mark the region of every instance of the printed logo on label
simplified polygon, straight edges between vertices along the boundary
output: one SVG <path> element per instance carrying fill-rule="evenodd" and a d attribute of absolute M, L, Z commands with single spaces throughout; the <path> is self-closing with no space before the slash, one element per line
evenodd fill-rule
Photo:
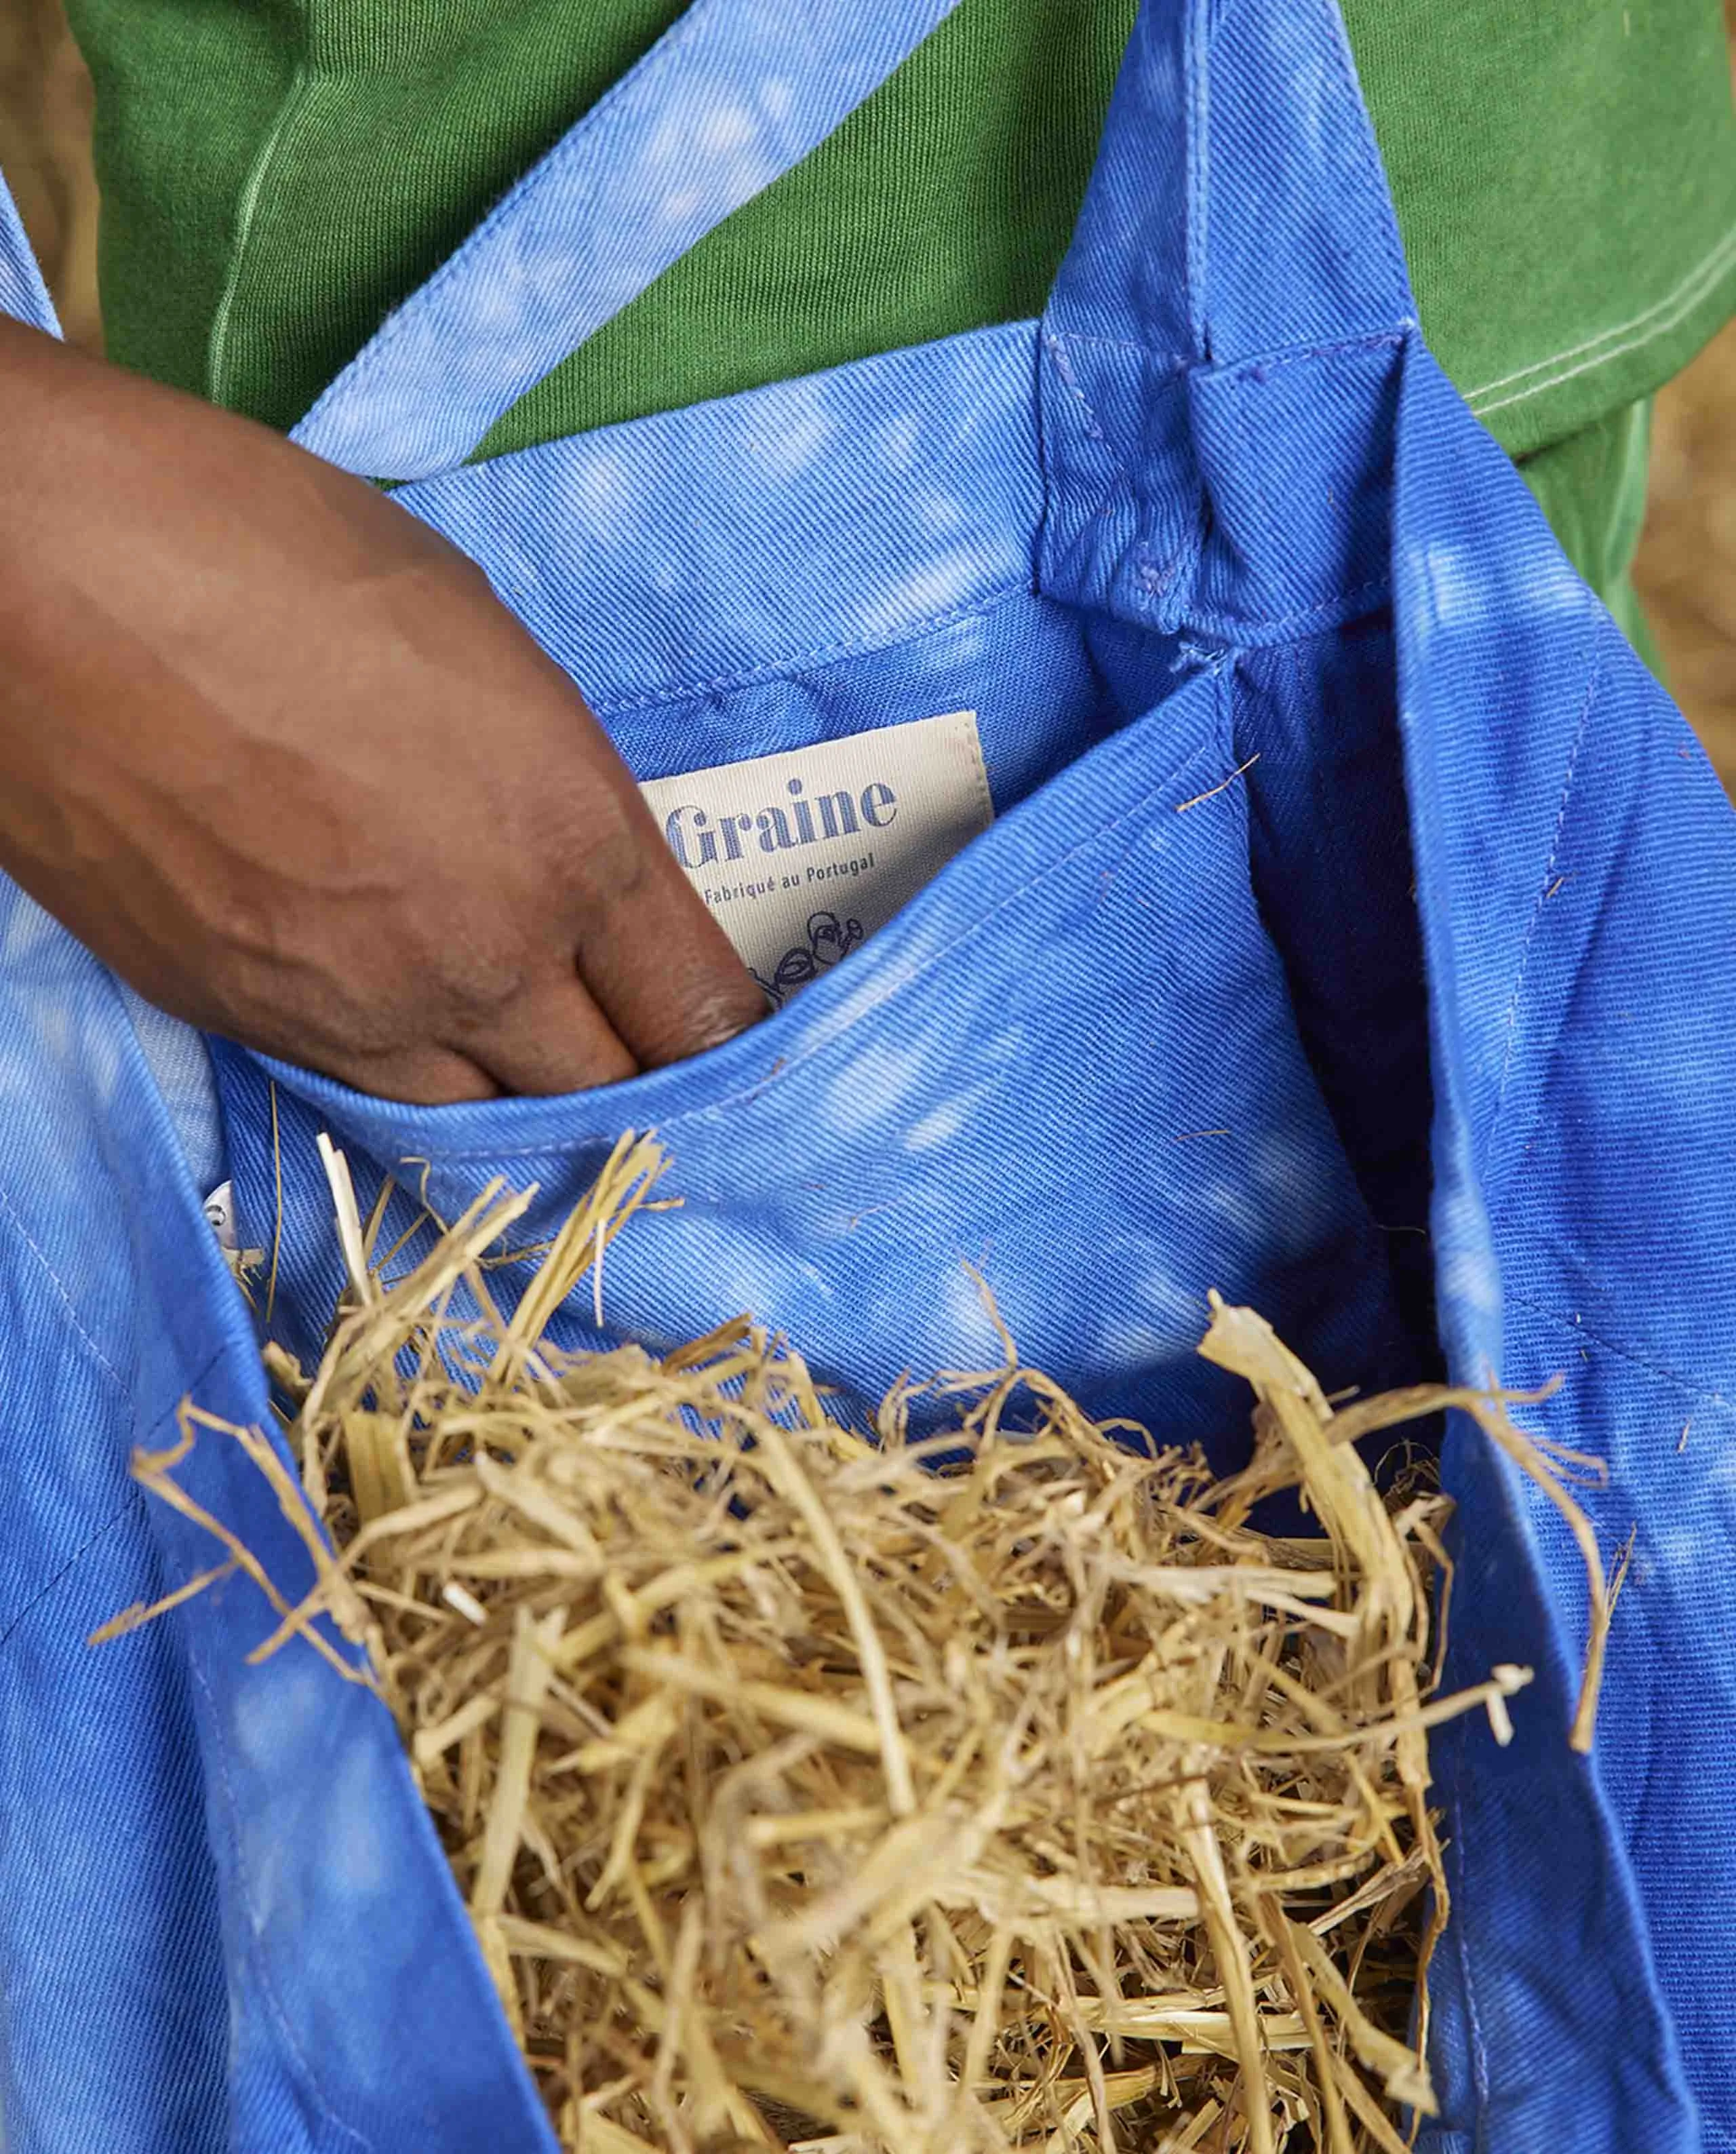
<path fill-rule="evenodd" d="M 641 785 L 672 852 L 771 1000 L 777 1005 L 835 963 L 881 926 L 993 818 L 974 711 L 962 711 Z"/>

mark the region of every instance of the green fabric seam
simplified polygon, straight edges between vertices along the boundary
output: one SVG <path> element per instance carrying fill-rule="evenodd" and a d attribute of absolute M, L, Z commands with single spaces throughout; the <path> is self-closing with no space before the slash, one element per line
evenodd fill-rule
<path fill-rule="evenodd" d="M 304 100 L 310 80 L 304 53 L 297 63 L 278 112 L 256 157 L 237 205 L 237 226 L 227 272 L 207 340 L 207 394 L 212 402 L 222 404 L 227 400 L 229 330 L 255 227 L 257 212 L 265 183 Z"/>
<path fill-rule="evenodd" d="M 1714 247 L 1667 294 L 1646 310 L 1526 367 L 1465 392 L 1467 402 L 1479 418 L 1544 395 L 1578 375 L 1631 355 L 1642 353 L 1678 328 L 1716 289 L 1720 278 L 1736 268 L 1736 227 Z M 1539 373 L 1541 379 L 1498 398 L 1490 393 Z M 1637 328 L 1645 333 L 1612 345 L 1609 341 Z"/>

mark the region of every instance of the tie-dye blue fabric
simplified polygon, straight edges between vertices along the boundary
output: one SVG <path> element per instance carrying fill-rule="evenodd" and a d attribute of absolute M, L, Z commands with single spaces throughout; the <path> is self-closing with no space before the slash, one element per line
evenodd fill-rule
<path fill-rule="evenodd" d="M 1564 1743 L 1583 1637 L 1583 1582 L 1557 1518 L 1468 1432 L 1448 1430 L 1442 1473 L 1458 1503 L 1453 1661 L 1535 1665 L 1509 1750 L 1466 1722 L 1437 1748 L 1456 1901 L 1434 1978 L 1431 2049 L 1443 2112 L 1418 2138 L 1425 2154 L 1712 2154 L 1736 2147 L 1736 2095 L 1715 1939 L 1736 1914 L 1731 1629 L 1736 1626 L 1736 827 L 1702 756 L 1418 339 L 1385 188 L 1331 0 L 1146 0 L 1074 247 L 1045 316 L 472 467 L 465 462 L 501 407 L 696 233 L 818 137 L 945 11 L 937 5 L 818 6 L 799 38 L 782 9 L 706 0 L 337 380 L 302 433 L 454 538 L 587 692 L 636 773 L 655 777 L 973 708 L 998 818 L 882 932 L 751 1034 L 700 1060 L 580 1098 L 412 1110 L 215 1048 L 244 1240 L 273 1233 L 272 1080 L 285 1169 L 278 1314 L 291 1344 L 311 1352 L 336 1285 L 314 1132 L 453 1209 L 498 1171 L 567 1203 L 623 1126 L 657 1126 L 673 1150 L 682 1211 L 646 1218 L 611 1252 L 606 1314 L 618 1332 L 670 1340 L 748 1308 L 799 1338 L 825 1380 L 866 1401 L 908 1364 L 968 1365 L 996 1354 L 966 1262 L 987 1274 L 1024 1348 L 1090 1402 L 1232 1454 L 1245 1416 L 1233 1386 L 1193 1356 L 1208 1286 L 1262 1306 L 1334 1386 L 1402 1381 L 1444 1357 L 1462 1378 L 1565 1376 L 1548 1431 L 1608 1464 L 1590 1506 L 1607 1548 L 1637 1531 L 1594 1759 Z M 241 1581 L 100 1656 L 79 1642 L 94 1622 L 208 1559 L 191 1529 L 130 1497 L 124 1462 L 189 1390 L 219 1413 L 265 1419 L 253 1333 L 202 1222 L 187 1149 L 213 1154 L 202 1069 L 26 899 L 0 901 L 0 1285 L 12 1372 L 12 1466 L 0 1495 L 0 2104 L 8 2154 L 481 2154 L 551 2146 L 384 1712 L 304 1654 L 244 1664 L 268 1618 Z M 282 1519 L 222 1446 L 205 1447 L 188 1478 L 287 1582 L 304 1574 Z M 8 302 L 28 311 L 35 286 L 9 226 L 11 263 Z"/>
<path fill-rule="evenodd" d="M 0 313 L 55 335 L 59 334 L 54 309 L 8 191 L 0 180 Z"/>

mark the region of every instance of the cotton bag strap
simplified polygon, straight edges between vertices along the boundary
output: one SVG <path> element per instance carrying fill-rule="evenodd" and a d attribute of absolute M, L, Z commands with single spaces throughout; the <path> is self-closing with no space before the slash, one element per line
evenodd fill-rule
<path fill-rule="evenodd" d="M 457 253 L 396 311 L 314 406 L 291 437 L 323 458 L 364 476 L 401 481 L 430 477 L 463 464 L 505 411 L 724 220 L 807 156 L 901 65 L 957 3 L 948 0 L 696 0 L 679 22 L 506 197 Z"/>
<path fill-rule="evenodd" d="M 1264 354 L 1326 348 L 1410 324 L 1414 307 L 1391 201 L 1337 0 L 1144 0 L 1108 114 L 1098 166 L 1044 318 L 1050 332 L 1109 346 L 1128 345 L 1182 366 L 1233 366 Z"/>
<path fill-rule="evenodd" d="M 1042 409 L 1049 508 L 1039 548 L 1039 579 L 1052 596 L 1159 628 L 1247 645 L 1366 611 L 1390 570 L 1381 404 L 1396 355 L 1416 326 L 1402 253 L 1336 0 L 1146 0 L 1133 29 L 1087 199 L 1043 319 Z"/>
<path fill-rule="evenodd" d="M 61 334 L 55 311 L 15 206 L 3 178 L 0 176 L 0 314 L 17 319 L 59 338 Z"/>

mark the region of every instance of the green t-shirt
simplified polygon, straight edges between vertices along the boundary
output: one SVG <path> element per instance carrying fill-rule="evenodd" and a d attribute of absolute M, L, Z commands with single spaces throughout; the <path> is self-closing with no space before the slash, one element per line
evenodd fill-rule
<path fill-rule="evenodd" d="M 112 356 L 285 427 L 493 202 L 681 13 L 675 0 L 74 0 L 69 9 L 97 80 L 103 302 Z M 1676 370 L 1736 305 L 1736 135 L 1718 0 L 1345 0 L 1353 43 L 1393 186 L 1426 330 L 1449 373 L 1515 454 L 1558 442 L 1644 396 Z M 504 418 L 486 447 L 503 450 L 1038 310 L 1055 271 L 1083 191 L 1135 0 L 968 0 L 830 141 L 717 231 Z"/>

